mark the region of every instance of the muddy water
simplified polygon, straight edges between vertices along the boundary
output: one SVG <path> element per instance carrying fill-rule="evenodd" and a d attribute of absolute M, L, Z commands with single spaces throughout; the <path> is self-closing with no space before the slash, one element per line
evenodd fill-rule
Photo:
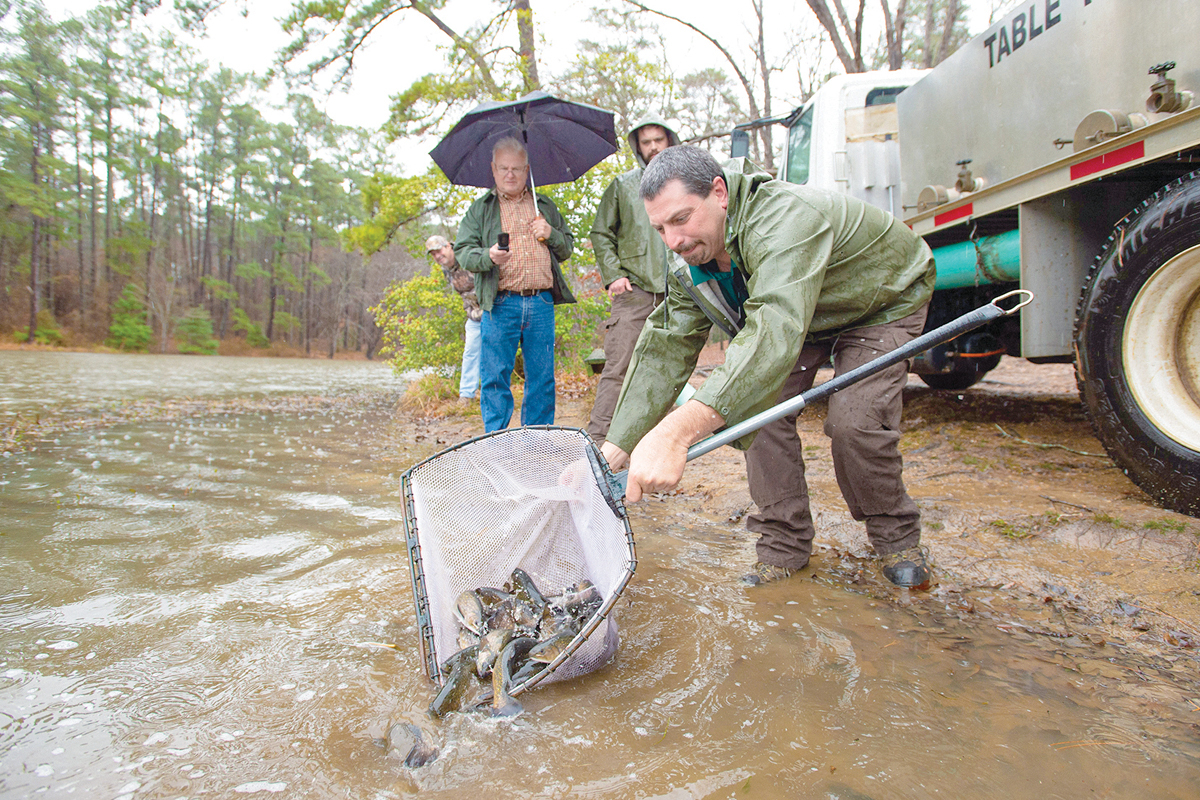
<path fill-rule="evenodd" d="M 460 713 L 438 723 L 424 713 L 433 692 L 420 667 L 395 468 L 432 453 L 440 444 L 391 441 L 390 397 L 382 392 L 291 413 L 221 414 L 61 434 L 28 452 L 0 457 L 0 792 L 5 796 L 170 797 L 739 797 L 1193 797 L 1200 774 L 1200 692 L 1186 680 L 1172 680 L 1171 664 L 1146 665 L 1096 642 L 1032 636 L 977 596 L 972 614 L 948 595 L 888 596 L 863 583 L 859 566 L 831 552 L 819 554 L 816 569 L 778 586 L 745 589 L 734 580 L 753 555 L 739 528 L 652 501 L 633 510 L 640 566 L 618 609 L 622 643 L 613 664 L 573 682 L 537 688 L 522 698 L 527 711 L 513 722 Z M 410 771 L 376 743 L 396 721 L 414 722 L 441 752 L 433 764 Z M 325 362 L 298 362 L 313 370 L 303 385 L 320 385 Z M 220 392 L 258 391 L 235 380 Z"/>

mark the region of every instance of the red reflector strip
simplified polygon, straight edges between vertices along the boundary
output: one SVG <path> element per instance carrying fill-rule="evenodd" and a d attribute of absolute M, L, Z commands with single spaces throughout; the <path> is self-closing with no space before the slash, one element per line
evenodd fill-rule
<path fill-rule="evenodd" d="M 1140 141 L 1125 147 L 1088 160 L 1072 166 L 1070 170 L 1071 181 L 1117 166 L 1141 159 L 1145 156 L 1144 142 Z"/>
<path fill-rule="evenodd" d="M 973 211 L 973 203 L 970 203 L 957 209 L 935 216 L 933 225 L 938 226 L 964 218 L 972 215 Z"/>

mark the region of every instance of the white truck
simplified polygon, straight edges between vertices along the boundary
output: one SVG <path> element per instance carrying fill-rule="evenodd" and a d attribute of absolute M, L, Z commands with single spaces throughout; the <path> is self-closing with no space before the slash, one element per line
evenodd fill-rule
<path fill-rule="evenodd" d="M 1036 300 L 1018 314 L 918 358 L 912 370 L 933 388 L 965 390 L 1009 353 L 1036 362 L 1074 362 L 1081 398 L 1101 442 L 1125 473 L 1165 508 L 1200 517 L 1200 135 L 1200 0 L 1029 0 L 935 68 L 849 75 L 832 79 L 786 118 L 748 123 L 741 128 L 782 121 L 789 129 L 781 178 L 846 192 L 893 211 L 934 248 L 939 278 L 930 311 L 930 329 L 1014 287 L 1032 290 Z"/>

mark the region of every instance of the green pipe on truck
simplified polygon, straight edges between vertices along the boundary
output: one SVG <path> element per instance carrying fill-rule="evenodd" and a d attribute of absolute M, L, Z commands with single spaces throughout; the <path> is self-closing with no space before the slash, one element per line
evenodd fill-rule
<path fill-rule="evenodd" d="M 936 289 L 950 289 L 1018 281 L 1020 276 L 1020 239 L 1019 230 L 1015 229 L 1004 233 L 937 248 L 933 250 L 937 272 Z"/>

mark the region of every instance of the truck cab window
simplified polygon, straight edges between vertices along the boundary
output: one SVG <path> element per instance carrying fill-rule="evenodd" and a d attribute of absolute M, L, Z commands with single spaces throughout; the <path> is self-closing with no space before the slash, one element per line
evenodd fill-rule
<path fill-rule="evenodd" d="M 882 105 L 895 104 L 897 96 L 908 87 L 902 86 L 895 87 L 880 87 L 870 90 L 867 95 L 865 101 L 864 106 L 868 107 L 876 105 Z"/>
<path fill-rule="evenodd" d="M 809 163 L 811 144 L 811 134 L 813 111 L 813 106 L 809 105 L 789 127 L 785 177 L 785 181 L 802 185 L 808 181 L 810 167 Z"/>

